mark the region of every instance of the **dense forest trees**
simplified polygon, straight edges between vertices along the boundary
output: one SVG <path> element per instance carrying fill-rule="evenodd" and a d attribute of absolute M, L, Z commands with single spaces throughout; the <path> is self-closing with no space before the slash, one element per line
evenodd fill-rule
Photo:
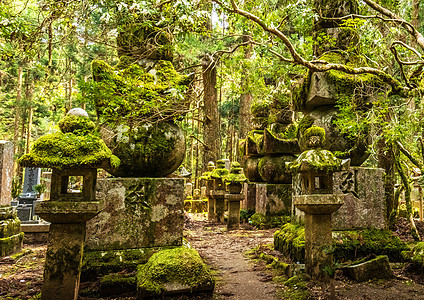
<path fill-rule="evenodd" d="M 386 168 L 386 189 L 389 215 L 393 206 L 395 171 L 400 174 L 399 181 L 408 193 L 412 167 L 424 172 L 424 136 L 422 89 L 424 39 L 422 35 L 424 7 L 420 0 L 343 0 L 268 0 L 264 1 L 250 0 L 143 1 L 77 0 L 71 1 L 35 0 L 5 0 L 0 3 L 0 138 L 14 141 L 16 157 L 27 152 L 32 142 L 40 136 L 53 130 L 58 120 L 72 107 L 85 107 L 94 120 L 95 114 L 90 96 L 91 60 L 102 59 L 113 65 L 118 64 L 116 41 L 118 34 L 134 23 L 154 24 L 150 16 L 155 15 L 155 22 L 172 35 L 175 47 L 174 64 L 178 71 L 185 74 L 194 73 L 195 83 L 189 95 L 190 108 L 185 117 L 179 121 L 187 136 L 187 152 L 184 167 L 198 176 L 208 160 L 223 157 L 237 159 L 238 139 L 249 131 L 250 117 L 248 112 L 251 101 L 269 101 L 280 95 L 290 95 L 293 87 L 304 77 L 308 70 L 320 72 L 332 69 L 351 74 L 372 74 L 380 78 L 389 88 L 385 97 L 380 97 L 369 111 L 354 109 L 355 103 L 350 99 L 341 99 L 339 105 L 340 114 L 336 122 L 343 134 L 350 135 L 369 129 L 372 133 L 371 155 L 366 164 Z M 359 67 L 338 63 L 330 63 L 320 60 L 319 45 L 335 43 L 331 36 L 313 34 L 317 19 L 324 18 L 328 22 L 337 22 L 343 29 L 356 31 L 359 37 L 354 46 L 359 47 L 368 67 Z M 339 17 L 336 12 L 341 7 L 354 2 L 358 9 L 355 14 Z M 323 16 L 325 10 L 335 11 L 333 17 Z M 22 172 L 17 167 L 16 176 Z M 410 205 L 407 212 L 412 213 Z"/>

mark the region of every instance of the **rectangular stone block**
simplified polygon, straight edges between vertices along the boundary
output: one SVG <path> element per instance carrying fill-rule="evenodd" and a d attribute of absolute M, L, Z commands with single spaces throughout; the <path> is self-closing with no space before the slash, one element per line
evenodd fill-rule
<path fill-rule="evenodd" d="M 10 205 L 10 201 L 12 200 L 11 192 L 12 188 L 13 164 L 13 143 L 8 141 L 0 141 L 0 206 Z"/>
<path fill-rule="evenodd" d="M 290 215 L 290 212 L 292 204 L 292 184 L 256 184 L 256 213 L 260 213 L 265 215 L 269 215 L 282 214 Z"/>
<path fill-rule="evenodd" d="M 95 217 L 87 222 L 86 244 L 87 250 L 119 250 L 149 247 L 181 245 L 183 236 L 184 214 L 184 179 L 170 178 L 109 178 L 97 180 L 97 201 L 104 202 L 104 209 Z"/>
<path fill-rule="evenodd" d="M 1 257 L 15 253 L 21 250 L 23 245 L 23 242 L 24 234 L 22 231 L 21 233 L 5 238 L 0 238 L 0 257 Z"/>
<path fill-rule="evenodd" d="M 251 210 L 255 210 L 256 208 L 256 184 L 254 183 L 245 183 L 244 186 L 244 191 L 245 197 L 243 201 L 242 199 L 241 208 L 244 209 Z"/>
<path fill-rule="evenodd" d="M 345 193 L 345 202 L 338 211 L 333 214 L 332 219 L 333 230 L 348 230 L 354 228 L 372 228 L 383 229 L 387 227 L 386 210 L 384 185 L 383 180 L 384 170 L 380 168 L 351 167 L 348 171 L 336 172 L 333 174 L 334 188 L 334 193 Z"/>
<path fill-rule="evenodd" d="M 40 184 L 41 170 L 41 168 L 28 167 L 26 168 L 25 169 L 24 181 L 22 194 L 28 197 L 36 197 L 36 193 L 33 189 L 33 186 Z"/>

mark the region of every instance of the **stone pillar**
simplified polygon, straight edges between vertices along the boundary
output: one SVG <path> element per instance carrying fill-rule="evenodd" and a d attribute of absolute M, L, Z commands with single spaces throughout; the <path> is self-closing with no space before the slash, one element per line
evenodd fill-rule
<path fill-rule="evenodd" d="M 225 204 L 225 190 L 213 190 L 211 196 L 214 201 L 214 208 L 215 220 L 220 223 L 224 223 L 225 222 L 224 218 Z"/>
<path fill-rule="evenodd" d="M 239 229 L 240 225 L 240 201 L 245 197 L 244 194 L 226 194 L 225 196 L 228 202 L 228 213 L 227 230 L 235 230 Z"/>
<path fill-rule="evenodd" d="M 324 279 L 325 275 L 322 270 L 325 266 L 332 265 L 332 255 L 329 248 L 332 244 L 331 214 L 319 214 L 315 215 L 311 214 L 305 214 L 305 253 L 307 253 L 305 268 L 309 275 L 310 273 L 314 279 Z"/>
<path fill-rule="evenodd" d="M 6 206 L 10 205 L 11 200 L 12 181 L 13 171 L 13 143 L 8 141 L 0 141 L 0 206 Z"/>
<path fill-rule="evenodd" d="M 244 186 L 245 193 L 245 197 L 242 203 L 242 208 L 244 209 L 251 210 L 255 210 L 256 206 L 256 183 L 245 183 Z"/>
<path fill-rule="evenodd" d="M 52 223 L 50 226 L 49 239 L 49 246 L 47 251 L 44 272 L 44 282 L 42 288 L 42 300 L 73 299 L 77 299 L 78 295 L 80 278 L 80 271 L 79 267 L 82 262 L 83 248 L 85 236 L 85 222 L 81 223 L 65 224 Z"/>

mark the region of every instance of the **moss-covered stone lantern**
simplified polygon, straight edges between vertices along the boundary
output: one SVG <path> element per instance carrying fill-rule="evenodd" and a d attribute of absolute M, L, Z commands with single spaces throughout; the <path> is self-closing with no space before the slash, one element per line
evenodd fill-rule
<path fill-rule="evenodd" d="M 225 196 L 225 198 L 228 202 L 228 214 L 227 229 L 229 230 L 238 229 L 240 221 L 240 201 L 244 199 L 245 195 L 241 192 L 243 188 L 243 183 L 247 182 L 247 178 L 242 173 L 242 169 L 239 162 L 232 162 L 230 172 L 230 174 L 226 176 L 224 180 L 226 185 L 227 191 L 228 192 Z"/>
<path fill-rule="evenodd" d="M 307 145 L 308 149 L 301 154 L 295 161 L 287 164 L 288 169 L 294 173 L 300 173 L 301 188 L 300 195 L 296 196 L 294 200 L 294 206 L 305 213 L 305 244 L 306 270 L 314 279 L 327 280 L 328 278 L 322 270 L 328 266 L 332 266 L 332 256 L 330 251 L 332 243 L 331 214 L 338 210 L 344 203 L 344 194 L 333 194 L 333 184 L 332 180 L 333 172 L 342 170 L 349 167 L 349 160 L 343 160 L 339 159 L 330 151 L 321 149 L 325 136 L 325 130 L 317 126 L 313 126 L 305 132 Z"/>
<path fill-rule="evenodd" d="M 224 223 L 225 198 L 226 189 L 224 178 L 229 174 L 229 170 L 225 168 L 225 160 L 218 160 L 216 169 L 212 171 L 210 176 L 214 183 L 213 189 L 209 192 L 210 197 L 214 200 L 214 210 L 216 221 L 221 222 L 219 223 Z"/>
<path fill-rule="evenodd" d="M 115 157 L 96 132 L 94 123 L 89 119 L 87 113 L 81 109 L 73 109 L 59 122 L 60 132 L 46 135 L 35 141 L 30 152 L 22 157 L 19 161 L 21 165 L 28 167 L 43 167 L 52 169 L 51 195 L 50 200 L 36 202 L 35 213 L 45 220 L 51 222 L 49 236 L 49 242 L 47 250 L 41 299 L 77 299 L 78 293 L 86 226 L 86 222 L 99 213 L 103 204 L 96 201 L 95 192 L 97 169 L 119 164 L 119 159 Z M 71 178 L 82 177 L 82 190 L 73 190 L 70 184 Z"/>
<path fill-rule="evenodd" d="M 215 214 L 215 200 L 211 198 L 210 193 L 212 189 L 213 191 L 213 179 L 211 178 L 211 174 L 215 168 L 215 165 L 213 161 L 209 161 L 207 167 L 207 172 L 204 172 L 200 178 L 201 184 L 201 186 L 205 186 L 206 188 L 206 193 L 208 200 L 208 209 L 207 207 L 208 215 L 208 220 L 214 220 L 216 219 Z"/>

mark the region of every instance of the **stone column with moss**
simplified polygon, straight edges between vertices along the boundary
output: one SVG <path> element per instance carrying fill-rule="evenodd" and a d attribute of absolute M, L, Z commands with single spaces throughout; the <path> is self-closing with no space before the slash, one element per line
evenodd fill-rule
<path fill-rule="evenodd" d="M 242 173 L 242 169 L 239 162 L 232 162 L 230 171 L 229 175 L 225 177 L 225 181 L 227 193 L 224 198 L 228 201 L 228 211 L 227 230 L 234 230 L 239 229 L 240 223 L 240 202 L 245 196 L 242 192 L 244 184 L 248 179 Z"/>
<path fill-rule="evenodd" d="M 204 172 L 200 178 L 201 185 L 206 187 L 206 195 L 208 199 L 207 211 L 208 213 L 208 220 L 215 220 L 215 201 L 210 195 L 211 190 L 213 190 L 213 180 L 210 176 L 214 169 L 215 169 L 215 164 L 211 160 L 208 164 L 207 168 L 207 172 Z"/>
<path fill-rule="evenodd" d="M 321 149 L 325 138 L 325 130 L 319 127 L 315 126 L 305 131 L 305 142 L 308 150 L 304 151 L 295 161 L 287 165 L 291 172 L 295 173 L 299 173 L 300 177 L 299 195 L 295 196 L 294 201 L 294 206 L 305 214 L 305 249 L 306 271 L 310 274 L 313 279 L 324 280 L 329 279 L 324 270 L 328 269 L 332 269 L 332 237 L 331 214 L 338 210 L 344 203 L 344 194 L 334 194 L 333 185 L 333 172 L 348 168 L 349 166 L 349 160 L 342 161 L 341 159 L 336 158 L 332 152 Z"/>
<path fill-rule="evenodd" d="M 229 174 L 229 170 L 225 168 L 225 160 L 218 160 L 217 163 L 216 169 L 213 170 L 210 176 L 211 179 L 213 179 L 213 190 L 210 191 L 210 196 L 214 201 L 214 207 L 215 221 L 220 223 L 224 223 L 225 199 L 226 190 L 225 181 L 225 177 Z"/>
<path fill-rule="evenodd" d="M 89 118 L 86 112 L 81 109 L 71 109 L 65 118 L 59 122 L 60 132 L 43 136 L 35 141 L 30 152 L 19 159 L 20 164 L 29 167 L 38 167 L 53 168 L 50 200 L 37 202 L 34 211 L 44 220 L 51 222 L 44 271 L 44 279 L 41 296 L 41 300 L 51 300 L 55 299 L 72 300 L 77 299 L 78 295 L 86 228 L 86 221 L 98 214 L 102 208 L 102 203 L 96 201 L 95 190 L 97 175 L 97 167 L 118 166 L 119 161 L 100 138 L 99 134 L 95 132 L 95 125 Z M 80 176 L 82 180 L 82 188 L 80 192 L 69 192 L 69 184 L 71 176 Z"/>

